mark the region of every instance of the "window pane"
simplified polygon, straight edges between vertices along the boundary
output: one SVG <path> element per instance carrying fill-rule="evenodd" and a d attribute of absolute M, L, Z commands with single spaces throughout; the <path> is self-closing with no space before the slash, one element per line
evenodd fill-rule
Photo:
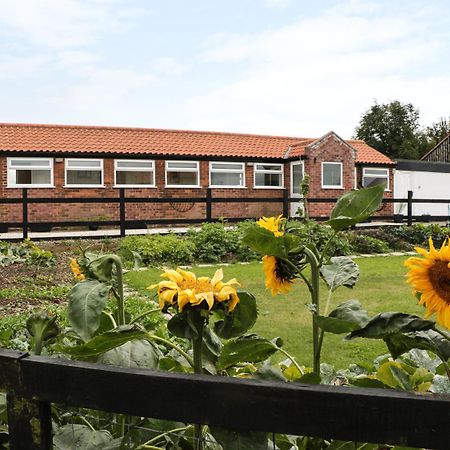
<path fill-rule="evenodd" d="M 50 160 L 46 159 L 16 159 L 10 161 L 10 166 L 13 167 L 50 167 Z"/>
<path fill-rule="evenodd" d="M 268 171 L 276 171 L 281 172 L 282 168 L 280 165 L 276 164 L 257 164 L 256 166 L 256 170 L 259 171 L 267 170 Z"/>
<path fill-rule="evenodd" d="M 240 163 L 236 164 L 230 163 L 212 163 L 211 166 L 211 170 L 223 170 L 238 171 L 242 171 L 244 166 Z"/>
<path fill-rule="evenodd" d="M 116 171 L 116 184 L 121 185 L 153 185 L 154 181 L 153 180 L 153 172 L 143 171 L 145 172 L 135 171 Z"/>
<path fill-rule="evenodd" d="M 255 173 L 255 186 L 266 187 L 280 187 L 281 185 L 281 174 L 272 174 L 258 173 L 259 172 Z"/>
<path fill-rule="evenodd" d="M 387 178 L 388 173 L 387 169 L 380 169 L 372 168 L 374 169 L 365 168 L 364 170 L 364 174 L 367 175 L 386 176 Z"/>
<path fill-rule="evenodd" d="M 67 185 L 101 185 L 101 171 L 95 170 L 96 171 L 84 170 L 67 170 Z"/>
<path fill-rule="evenodd" d="M 197 170 L 197 166 L 198 167 L 196 162 L 169 162 L 171 161 L 167 162 L 167 168 L 170 169 L 193 169 Z"/>
<path fill-rule="evenodd" d="M 116 167 L 119 168 L 145 168 L 152 169 L 153 167 L 153 162 L 151 161 L 116 161 Z"/>
<path fill-rule="evenodd" d="M 51 174 L 50 170 L 16 170 L 16 184 L 23 185 L 51 185 Z"/>
<path fill-rule="evenodd" d="M 295 194 L 300 194 L 300 185 L 303 179 L 303 165 L 301 164 L 294 164 L 296 165 L 292 165 L 292 181 L 293 185 L 291 186 L 293 187 L 292 192 Z"/>
<path fill-rule="evenodd" d="M 387 187 L 387 179 L 384 177 L 369 177 L 365 176 L 364 178 L 363 176 L 363 187 L 367 187 L 383 184 Z"/>
<path fill-rule="evenodd" d="M 323 164 L 323 186 L 341 186 L 341 164 Z"/>
<path fill-rule="evenodd" d="M 211 173 L 211 185 L 216 186 L 243 186 L 243 178 L 241 173 L 232 173 L 221 172 L 217 173 Z"/>
<path fill-rule="evenodd" d="M 86 168 L 100 168 L 101 166 L 101 161 L 83 160 L 68 160 L 66 161 L 67 167 L 74 167 L 79 168 L 77 167 Z"/>
<path fill-rule="evenodd" d="M 177 185 L 196 186 L 198 185 L 197 172 L 167 172 L 167 185 Z"/>

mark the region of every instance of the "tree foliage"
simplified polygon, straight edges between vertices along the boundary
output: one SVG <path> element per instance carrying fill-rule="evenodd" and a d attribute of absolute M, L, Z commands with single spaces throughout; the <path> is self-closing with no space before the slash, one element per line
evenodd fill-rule
<path fill-rule="evenodd" d="M 376 102 L 363 114 L 355 131 L 356 138 L 361 139 L 374 148 L 393 159 L 418 159 L 435 146 L 441 140 L 450 133 L 450 121 L 443 119 L 426 128 L 422 128 L 419 121 L 420 117 L 419 111 L 410 103 L 402 103 L 397 100 L 382 105 Z"/>

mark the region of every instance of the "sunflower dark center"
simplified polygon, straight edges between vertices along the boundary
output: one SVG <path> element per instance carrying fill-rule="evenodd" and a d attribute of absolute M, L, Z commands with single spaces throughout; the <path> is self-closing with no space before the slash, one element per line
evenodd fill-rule
<path fill-rule="evenodd" d="M 277 279 L 283 282 L 292 282 L 295 277 L 295 274 L 292 268 L 287 265 L 284 261 L 276 257 L 275 272 Z"/>
<path fill-rule="evenodd" d="M 429 278 L 432 285 L 437 294 L 450 306 L 450 270 L 448 266 L 448 262 L 443 261 L 435 261 L 435 264 L 429 268 L 428 273 Z"/>

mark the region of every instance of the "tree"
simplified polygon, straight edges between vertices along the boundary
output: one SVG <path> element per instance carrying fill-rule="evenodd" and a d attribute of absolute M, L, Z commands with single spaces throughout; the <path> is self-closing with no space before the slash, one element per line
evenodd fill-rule
<path fill-rule="evenodd" d="M 441 141 L 449 135 L 450 135 L 450 116 L 449 119 L 441 118 L 438 122 L 433 124 L 425 129 L 424 133 L 428 148 L 427 151 L 433 148 Z"/>
<path fill-rule="evenodd" d="M 415 109 L 411 103 L 403 104 L 398 101 L 391 101 L 390 103 L 384 104 L 375 103 L 371 108 L 364 113 L 355 131 L 356 138 L 363 140 L 368 144 L 391 158 L 418 159 L 426 150 L 428 146 L 420 129 L 419 120 L 419 111 Z"/>

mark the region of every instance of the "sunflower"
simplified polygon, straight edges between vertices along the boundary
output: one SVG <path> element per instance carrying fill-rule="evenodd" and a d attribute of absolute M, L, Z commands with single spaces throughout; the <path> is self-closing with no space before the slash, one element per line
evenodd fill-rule
<path fill-rule="evenodd" d="M 282 225 L 283 227 L 284 220 L 280 214 L 278 217 L 264 217 L 264 216 L 256 222 L 259 226 L 266 229 L 270 231 L 276 236 L 282 236 L 284 235 L 284 231 L 282 229 Z"/>
<path fill-rule="evenodd" d="M 435 248 L 431 237 L 429 240 L 429 251 L 418 247 L 414 248 L 424 258 L 416 257 L 412 257 L 405 261 L 405 265 L 410 269 L 407 275 L 407 281 L 414 289 L 414 291 L 421 294 L 419 303 L 426 307 L 426 318 L 436 313 L 438 322 L 446 327 L 450 329 L 450 243 L 447 239 L 438 251 Z"/>
<path fill-rule="evenodd" d="M 205 301 L 210 311 L 216 304 L 227 302 L 227 307 L 229 312 L 233 311 L 239 301 L 235 286 L 240 286 L 236 279 L 232 279 L 227 282 L 223 282 L 223 273 L 222 269 L 218 269 L 212 278 L 206 277 L 197 277 L 194 273 L 177 268 L 176 270 L 167 269 L 161 276 L 169 279 L 147 287 L 151 289 L 157 288 L 160 308 L 163 309 L 166 304 L 178 307 L 178 311 L 182 312 L 186 304 L 192 307 L 201 306 Z"/>
<path fill-rule="evenodd" d="M 77 260 L 78 259 L 72 258 L 70 264 L 70 268 L 72 272 L 74 277 L 78 280 L 81 281 L 85 280 L 85 275 L 81 272 L 81 268 Z"/>
<path fill-rule="evenodd" d="M 274 256 L 266 255 L 262 257 L 263 266 L 263 270 L 265 274 L 265 284 L 266 288 L 271 290 L 272 295 L 274 296 L 278 293 L 287 293 L 291 288 L 295 280 L 284 261 Z M 278 217 L 263 217 L 256 222 L 259 226 L 272 232 L 274 236 L 279 237 L 284 235 L 283 224 L 284 226 L 284 220 L 280 214 Z"/>
<path fill-rule="evenodd" d="M 287 293 L 291 289 L 294 282 L 295 282 L 295 278 L 284 262 L 284 261 L 274 256 L 267 255 L 262 258 L 263 266 L 263 270 L 265 274 L 265 284 L 266 288 L 271 290 L 272 296 L 274 296 L 279 293 Z"/>

